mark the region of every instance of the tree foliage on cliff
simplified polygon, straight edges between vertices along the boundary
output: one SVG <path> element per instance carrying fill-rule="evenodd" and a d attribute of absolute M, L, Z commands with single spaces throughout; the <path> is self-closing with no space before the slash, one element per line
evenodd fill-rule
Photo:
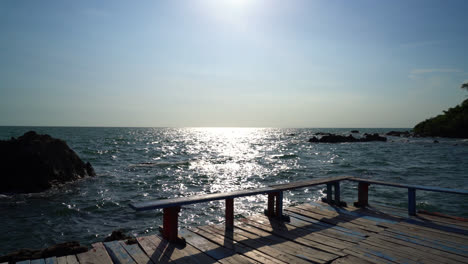
<path fill-rule="evenodd" d="M 444 114 L 426 120 L 416 125 L 413 130 L 417 134 L 423 136 L 434 136 L 445 137 L 464 138 L 468 138 L 468 98 L 463 103 L 453 108 L 449 108 L 448 110 L 444 111 Z M 464 84 L 463 83 L 462 88 L 466 85 L 468 88 L 468 84 Z"/>

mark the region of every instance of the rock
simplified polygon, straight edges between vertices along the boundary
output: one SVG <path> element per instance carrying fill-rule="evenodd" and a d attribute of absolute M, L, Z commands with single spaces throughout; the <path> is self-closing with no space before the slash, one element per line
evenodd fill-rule
<path fill-rule="evenodd" d="M 357 130 L 352 130 L 351 133 L 359 133 L 359 131 Z"/>
<path fill-rule="evenodd" d="M 33 131 L 30 131 L 19 137 L 6 141 L 0 141 L 0 167 L 2 170 L 0 177 L 0 192 L 5 193 L 20 193 L 41 192 L 57 184 L 68 182 L 88 176 L 96 176 L 95 172 L 90 163 L 84 163 L 73 150 L 69 148 L 65 141 L 53 138 L 48 135 L 40 135 Z"/>
<path fill-rule="evenodd" d="M 391 136 L 402 137 L 400 136 L 409 137 L 411 135 L 409 131 L 391 131 L 386 133 L 387 136 Z"/>
<path fill-rule="evenodd" d="M 356 142 L 360 142 L 381 141 L 387 141 L 387 138 L 379 136 L 376 132 L 375 134 L 364 134 L 364 138 L 356 138 L 351 135 L 346 136 L 331 134 L 322 136 L 321 138 L 317 138 L 317 137 L 310 138 L 308 142 L 315 143 L 335 143 Z"/>
<path fill-rule="evenodd" d="M 333 134 L 325 132 L 318 132 L 313 135 L 323 136 L 332 135 L 333 135 Z"/>
<path fill-rule="evenodd" d="M 123 230 L 116 230 L 112 232 L 110 236 L 106 237 L 104 240 L 104 242 L 117 241 L 121 240 L 132 239 L 132 237 L 127 236 L 124 232 Z"/>
<path fill-rule="evenodd" d="M 351 135 L 347 136 L 336 135 L 334 134 L 328 134 L 330 135 L 325 135 L 323 136 L 319 139 L 315 137 L 309 139 L 309 142 L 316 143 L 336 143 L 353 142 L 357 142 L 358 140 Z"/>
<path fill-rule="evenodd" d="M 387 141 L 387 138 L 385 137 L 383 137 L 376 133 L 372 134 L 366 134 L 368 133 L 364 134 L 364 138 L 361 138 L 360 140 L 361 142 L 378 141 L 383 141 L 383 142 Z"/>
<path fill-rule="evenodd" d="M 433 143 L 439 143 L 439 141 L 438 140 L 434 140 Z"/>
<path fill-rule="evenodd" d="M 310 138 L 308 141 L 308 142 L 315 143 L 319 143 L 319 139 L 316 137 L 312 137 L 314 138 Z"/>
<path fill-rule="evenodd" d="M 43 249 L 38 250 L 28 249 L 22 249 L 0 257 L 0 263 L 7 262 L 13 263 L 18 261 L 34 259 L 42 259 L 51 257 L 55 256 L 58 257 L 70 255 L 74 255 L 88 251 L 88 248 L 85 246 L 81 246 L 77 241 L 68 242 L 59 244 Z"/>

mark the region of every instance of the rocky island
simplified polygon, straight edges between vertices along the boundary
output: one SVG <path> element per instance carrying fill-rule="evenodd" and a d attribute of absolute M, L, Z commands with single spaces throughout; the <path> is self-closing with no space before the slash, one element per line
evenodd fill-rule
<path fill-rule="evenodd" d="M 95 171 L 89 162 L 85 163 L 78 156 L 63 140 L 54 138 L 49 135 L 40 135 L 33 131 L 29 131 L 22 136 L 8 140 L 0 140 L 0 167 L 3 169 L 0 177 L 0 193 L 23 193 L 40 192 L 46 190 L 54 185 L 72 181 L 88 176 L 96 176 Z"/>

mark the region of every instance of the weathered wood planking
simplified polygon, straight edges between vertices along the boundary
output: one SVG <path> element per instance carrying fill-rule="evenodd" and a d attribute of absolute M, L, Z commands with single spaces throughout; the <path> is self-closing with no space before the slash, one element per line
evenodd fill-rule
<path fill-rule="evenodd" d="M 58 262 L 57 263 L 57 258 L 55 257 L 49 257 L 51 258 L 46 258 L 45 260 L 45 264 L 57 264 Z"/>
<path fill-rule="evenodd" d="M 119 242 L 123 248 L 124 248 L 137 264 L 149 264 L 153 263 L 149 258 L 141 249 L 137 244 L 128 245 L 123 241 L 119 241 Z"/>
<path fill-rule="evenodd" d="M 197 263 L 201 264 L 206 263 L 217 263 L 217 261 L 204 253 L 195 248 L 188 243 L 185 248 L 182 249 L 178 246 L 172 243 L 168 243 L 168 242 L 155 235 L 144 237 L 138 237 L 137 240 L 140 246 L 143 250 L 150 258 L 154 263 L 179 263 L 183 264 L 187 263 Z"/>
<path fill-rule="evenodd" d="M 113 241 L 109 242 L 105 242 L 104 245 L 107 250 L 107 251 L 114 263 L 123 264 L 136 264 L 136 263 L 133 259 L 128 253 L 122 246 L 119 242 L 120 241 Z"/>
<path fill-rule="evenodd" d="M 77 257 L 75 255 L 71 255 L 66 257 L 67 263 L 68 264 L 77 264 L 79 263 Z"/>
<path fill-rule="evenodd" d="M 237 253 L 234 249 L 222 247 L 203 237 L 191 231 L 187 230 L 183 230 L 182 234 L 184 234 L 184 237 L 188 243 L 199 250 L 204 252 L 221 263 L 259 263 L 255 261 Z"/>
<path fill-rule="evenodd" d="M 43 259 L 34 259 L 36 260 L 31 260 L 31 262 L 29 263 L 34 264 L 45 264 L 45 260 Z"/>
<path fill-rule="evenodd" d="M 89 264 L 96 264 L 103 263 L 101 264 L 113 263 L 106 249 L 102 243 L 95 243 L 94 245 L 93 243 L 93 248 L 86 252 L 78 254 L 77 256 L 79 263 L 84 264 L 84 263 Z"/>
<path fill-rule="evenodd" d="M 232 240 L 225 236 L 218 233 L 207 226 L 191 229 L 191 231 L 211 241 L 221 247 L 225 247 L 234 251 L 238 254 L 243 255 L 257 262 L 262 263 L 273 263 L 282 264 L 286 263 L 275 259 L 252 248 L 249 248 Z"/>

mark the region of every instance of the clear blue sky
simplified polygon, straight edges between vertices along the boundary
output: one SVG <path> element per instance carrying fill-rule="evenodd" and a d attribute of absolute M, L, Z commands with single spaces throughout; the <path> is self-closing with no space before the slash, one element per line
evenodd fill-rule
<path fill-rule="evenodd" d="M 0 4 L 0 125 L 95 126 L 240 126 L 267 127 L 412 127 L 417 123 L 461 102 L 468 94 L 458 87 L 468 79 L 468 1 L 406 1 L 235 0 L 145 1 L 43 1 L 2 0 Z"/>

